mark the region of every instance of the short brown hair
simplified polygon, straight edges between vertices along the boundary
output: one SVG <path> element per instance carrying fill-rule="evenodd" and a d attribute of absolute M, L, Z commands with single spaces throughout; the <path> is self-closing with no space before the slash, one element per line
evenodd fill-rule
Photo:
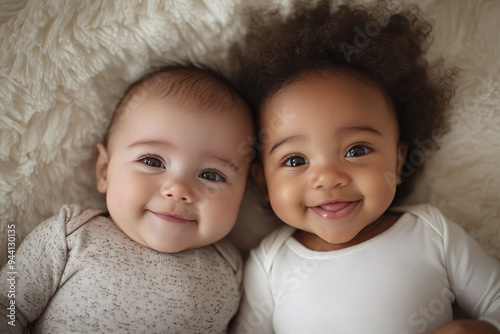
<path fill-rule="evenodd" d="M 251 114 L 250 108 L 246 102 L 237 91 L 233 84 L 215 70 L 205 66 L 199 65 L 170 65 L 163 66 L 149 72 L 141 78 L 130 85 L 125 92 L 116 107 L 104 139 L 104 145 L 107 146 L 112 133 L 115 129 L 123 116 L 125 110 L 134 99 L 138 98 L 143 101 L 142 97 L 155 96 L 170 96 L 178 98 L 182 102 L 189 102 L 191 100 L 198 105 L 200 111 L 211 110 L 217 110 L 221 113 L 234 112 L 235 109 L 244 113 L 248 114 L 249 121 L 253 123 L 253 118 Z"/>

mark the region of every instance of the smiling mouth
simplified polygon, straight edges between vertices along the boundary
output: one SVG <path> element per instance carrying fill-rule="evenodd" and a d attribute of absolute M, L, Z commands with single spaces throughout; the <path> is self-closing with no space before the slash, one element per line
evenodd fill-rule
<path fill-rule="evenodd" d="M 196 221 L 194 220 L 187 219 L 179 215 L 168 213 L 150 211 L 152 214 L 161 219 L 168 222 L 177 223 L 192 223 Z"/>
<path fill-rule="evenodd" d="M 338 219 L 343 218 L 349 215 L 358 205 L 361 202 L 359 201 L 345 201 L 329 202 L 316 206 L 310 208 L 312 211 L 321 217 L 327 219 Z"/>

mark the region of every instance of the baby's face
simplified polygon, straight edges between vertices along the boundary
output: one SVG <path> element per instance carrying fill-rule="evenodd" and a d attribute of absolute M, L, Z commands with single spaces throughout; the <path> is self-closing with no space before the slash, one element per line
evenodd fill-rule
<path fill-rule="evenodd" d="M 172 253 L 204 246 L 222 239 L 234 225 L 246 185 L 250 158 L 238 148 L 253 134 L 251 126 L 245 117 L 231 117 L 214 110 L 202 111 L 194 104 L 180 103 L 173 97 L 151 99 L 144 103 L 131 103 L 110 140 L 107 150 L 100 146 L 96 164 L 97 184 L 99 192 L 106 193 L 107 206 L 112 220 L 122 231 L 139 244 L 158 251 Z"/>
<path fill-rule="evenodd" d="M 261 133 L 264 140 L 261 154 L 270 203 L 277 216 L 286 223 L 309 234 L 309 240 L 325 243 L 335 249 L 352 240 L 367 226 L 378 219 L 386 210 L 393 200 L 405 151 L 398 143 L 398 127 L 395 114 L 389 106 L 380 90 L 344 74 L 323 73 L 322 77 L 312 76 L 302 78 L 279 91 L 265 103 L 261 111 Z"/>

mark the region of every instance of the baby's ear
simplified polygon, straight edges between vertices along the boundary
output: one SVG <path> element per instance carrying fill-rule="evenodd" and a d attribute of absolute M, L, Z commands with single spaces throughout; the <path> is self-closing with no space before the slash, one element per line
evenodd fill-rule
<path fill-rule="evenodd" d="M 107 187 L 107 180 L 108 160 L 108 156 L 106 148 L 102 144 L 98 144 L 95 150 L 94 155 L 94 165 L 95 169 L 96 187 L 98 192 L 104 194 L 106 193 Z"/>
<path fill-rule="evenodd" d="M 263 198 L 267 201 L 269 201 L 269 198 L 267 186 L 265 179 L 263 168 L 261 163 L 257 162 L 256 162 L 252 164 L 251 169 L 251 173 L 252 177 L 256 184 Z"/>

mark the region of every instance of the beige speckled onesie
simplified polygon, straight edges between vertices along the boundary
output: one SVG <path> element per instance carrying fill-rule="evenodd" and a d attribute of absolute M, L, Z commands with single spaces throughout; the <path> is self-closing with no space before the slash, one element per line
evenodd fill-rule
<path fill-rule="evenodd" d="M 39 225 L 25 240 L 16 252 L 15 298 L 8 298 L 9 278 L 7 265 L 0 271 L 0 333 L 22 333 L 23 327 L 32 326 L 32 333 L 225 333 L 229 322 L 236 312 L 240 300 L 241 258 L 233 245 L 225 241 L 198 249 L 172 254 L 158 252 L 144 247 L 129 239 L 111 220 L 95 210 L 84 210 L 79 206 L 64 206 L 59 214 Z M 15 327 L 8 324 L 9 320 L 6 313 L 11 300 L 15 301 Z"/>

